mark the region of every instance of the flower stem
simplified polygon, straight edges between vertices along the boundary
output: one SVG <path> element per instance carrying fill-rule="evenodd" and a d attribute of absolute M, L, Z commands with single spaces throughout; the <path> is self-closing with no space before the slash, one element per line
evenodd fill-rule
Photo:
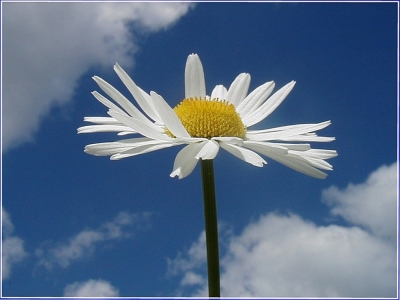
<path fill-rule="evenodd" d="M 204 205 L 205 220 L 206 240 L 207 253 L 208 273 L 208 279 L 209 297 L 220 297 L 220 281 L 219 258 L 218 233 L 217 214 L 214 179 L 213 160 L 201 160 L 202 177 L 203 183 Z"/>

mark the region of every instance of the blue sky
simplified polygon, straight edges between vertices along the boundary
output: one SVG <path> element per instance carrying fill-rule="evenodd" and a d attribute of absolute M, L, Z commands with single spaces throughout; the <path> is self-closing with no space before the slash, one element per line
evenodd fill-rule
<path fill-rule="evenodd" d="M 336 136 L 335 142 L 314 144 L 314 148 L 335 149 L 339 155 L 329 161 L 334 166 L 325 180 L 318 180 L 296 172 L 267 158 L 268 165 L 258 169 L 221 150 L 214 162 L 220 235 L 221 283 L 222 296 L 261 297 L 397 297 L 397 155 L 398 65 L 397 40 L 398 4 L 394 2 L 378 3 L 10 3 L 2 3 L 2 296 L 207 296 L 202 193 L 199 165 L 188 178 L 169 178 L 178 146 L 118 161 L 87 155 L 82 151 L 86 144 L 119 139 L 115 134 L 76 134 L 85 116 L 106 116 L 106 108 L 90 94 L 99 87 L 90 77 L 100 76 L 128 96 L 128 92 L 113 71 L 113 63 L 118 62 L 144 91 L 156 90 L 173 107 L 184 98 L 184 69 L 187 55 L 197 52 L 203 64 L 208 94 L 217 83 L 228 86 L 239 73 L 246 72 L 251 74 L 250 90 L 274 79 L 277 89 L 294 79 L 297 83 L 289 96 L 259 127 L 264 128 L 303 123 L 315 123 L 331 120 L 333 124 L 317 133 L 324 136 Z"/>

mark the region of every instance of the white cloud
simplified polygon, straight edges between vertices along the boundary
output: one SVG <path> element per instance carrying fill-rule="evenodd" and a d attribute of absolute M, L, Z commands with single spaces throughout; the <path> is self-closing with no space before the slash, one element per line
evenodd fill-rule
<path fill-rule="evenodd" d="M 385 217 L 376 216 L 387 212 L 382 203 L 396 210 L 396 203 L 397 179 L 392 173 L 398 168 L 396 164 L 389 167 L 383 167 L 372 173 L 365 183 L 340 191 L 335 188 L 330 188 L 323 193 L 324 197 L 329 194 L 333 214 L 338 207 L 341 214 L 350 223 L 355 220 L 349 227 L 335 225 L 319 226 L 294 214 L 285 216 L 272 213 L 262 216 L 255 222 L 250 223 L 238 236 L 231 235 L 228 239 L 223 238 L 222 244 L 227 243 L 227 248 L 221 259 L 221 295 L 228 297 L 379 297 L 397 297 L 397 270 L 396 243 L 386 238 L 396 230 L 396 222 L 387 227 L 382 224 L 391 219 L 392 211 Z M 180 274 L 183 278 L 177 293 L 195 296 L 207 296 L 207 281 L 205 275 L 205 243 L 203 233 L 187 252 L 179 254 L 176 259 L 169 261 L 169 273 Z M 359 201 L 359 195 L 364 195 L 368 202 Z M 380 189 L 385 181 L 385 192 L 379 193 Z M 358 208 L 362 213 L 353 213 Z M 370 215 L 370 224 L 365 216 Z M 347 193 L 356 189 L 356 193 Z"/>
<path fill-rule="evenodd" d="M 66 103 L 71 100 L 79 78 L 93 66 L 109 66 L 117 61 L 126 67 L 133 65 L 133 56 L 138 47 L 135 43 L 136 38 L 130 30 L 131 25 L 140 31 L 149 33 L 168 28 L 193 7 L 194 3 L 165 3 L 135 2 L 115 3 L 43 2 L 39 3 L 25 2 L 2 3 L 2 128 L 2 143 L 4 152 L 26 141 L 30 141 L 39 127 L 41 118 L 47 114 L 52 107 Z"/>
<path fill-rule="evenodd" d="M 2 230 L 3 235 L 2 246 L 2 280 L 8 279 L 10 277 L 11 269 L 13 265 L 18 263 L 28 256 L 28 255 L 24 249 L 24 241 L 20 238 L 13 235 L 14 227 L 9 216 L 7 212 L 2 208 Z"/>
<path fill-rule="evenodd" d="M 92 279 L 85 282 L 76 282 L 72 284 L 68 284 L 64 290 L 64 297 L 118 297 L 119 293 L 117 289 L 108 282 L 104 280 L 94 280 Z"/>
<path fill-rule="evenodd" d="M 186 271 L 199 268 L 203 265 L 206 260 L 206 250 L 205 252 L 206 239 L 205 232 L 203 231 L 197 241 L 193 243 L 189 250 L 185 253 L 180 252 L 174 260 L 167 259 L 168 265 L 168 270 L 169 274 L 174 275 L 178 274 L 179 272 Z M 187 258 L 190 257 L 190 259 Z"/>
<path fill-rule="evenodd" d="M 365 182 L 360 184 L 350 184 L 343 190 L 339 190 L 337 187 L 333 186 L 323 192 L 323 196 L 324 202 L 333 207 L 331 211 L 333 215 L 342 217 L 351 224 L 359 225 L 371 231 L 374 235 L 388 239 L 396 244 L 397 234 L 397 192 L 398 190 L 396 186 L 397 180 L 397 162 L 389 166 L 383 166 L 371 174 Z"/>
<path fill-rule="evenodd" d="M 83 231 L 72 237 L 65 242 L 54 245 L 53 243 L 46 243 L 36 250 L 36 254 L 39 258 L 39 264 L 51 269 L 55 265 L 59 265 L 64 268 L 69 266 L 74 261 L 90 256 L 95 252 L 96 248 L 103 243 L 113 240 L 116 240 L 133 237 L 133 233 L 126 228 L 135 225 L 136 229 L 139 229 L 146 225 L 149 214 L 145 213 L 140 215 L 138 214 L 130 214 L 121 212 L 112 222 L 108 222 L 103 224 L 98 228 L 94 230 L 88 229 Z"/>

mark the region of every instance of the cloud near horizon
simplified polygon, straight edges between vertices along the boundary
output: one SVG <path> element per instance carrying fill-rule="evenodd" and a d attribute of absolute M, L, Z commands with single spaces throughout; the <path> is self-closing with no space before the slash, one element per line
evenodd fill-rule
<path fill-rule="evenodd" d="M 78 81 L 82 75 L 94 66 L 109 66 L 117 61 L 128 68 L 134 66 L 134 54 L 138 51 L 137 32 L 150 33 L 169 28 L 196 5 L 188 2 L 180 3 L 176 2 L 154 3 L 147 2 L 127 3 L 102 2 L 98 3 L 57 2 L 55 3 L 12 2 L 2 4 L 2 82 L 2 139 L 3 153 L 25 142 L 34 140 L 34 134 L 39 128 L 41 119 L 47 115 L 52 108 L 68 103 L 72 98 Z M 131 29 L 135 28 L 135 35 Z"/>
<path fill-rule="evenodd" d="M 100 279 L 96 280 L 91 279 L 84 282 L 77 282 L 70 284 L 65 287 L 63 297 L 118 297 L 119 293 L 117 289 L 108 282 Z"/>
<path fill-rule="evenodd" d="M 323 191 L 321 200 L 330 206 L 332 215 L 343 217 L 350 226 L 326 225 L 318 225 L 295 214 L 283 215 L 272 213 L 261 215 L 258 220 L 247 225 L 239 235 L 220 233 L 224 237 L 220 243 L 226 245 L 226 251 L 221 257 L 221 296 L 230 297 L 397 297 L 397 290 L 397 162 L 389 166 L 383 166 L 372 173 L 364 183 L 350 185 L 343 190 L 333 186 Z M 176 292 L 179 295 L 204 296 L 208 294 L 205 269 L 206 260 L 204 231 L 188 251 L 180 252 L 175 259 L 169 261 L 168 273 L 182 277 L 180 286 Z"/>

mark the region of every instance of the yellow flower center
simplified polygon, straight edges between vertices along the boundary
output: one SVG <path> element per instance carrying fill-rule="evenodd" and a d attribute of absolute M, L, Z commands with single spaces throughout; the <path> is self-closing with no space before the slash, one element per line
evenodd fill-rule
<path fill-rule="evenodd" d="M 191 98 L 185 99 L 174 108 L 176 114 L 191 137 L 199 137 L 211 139 L 213 137 L 235 137 L 244 138 L 246 133 L 246 128 L 236 110 L 234 105 L 225 100 L 215 99 L 209 100 L 194 98 L 196 99 Z M 172 133 L 166 128 L 166 132 L 169 136 L 174 137 Z"/>

